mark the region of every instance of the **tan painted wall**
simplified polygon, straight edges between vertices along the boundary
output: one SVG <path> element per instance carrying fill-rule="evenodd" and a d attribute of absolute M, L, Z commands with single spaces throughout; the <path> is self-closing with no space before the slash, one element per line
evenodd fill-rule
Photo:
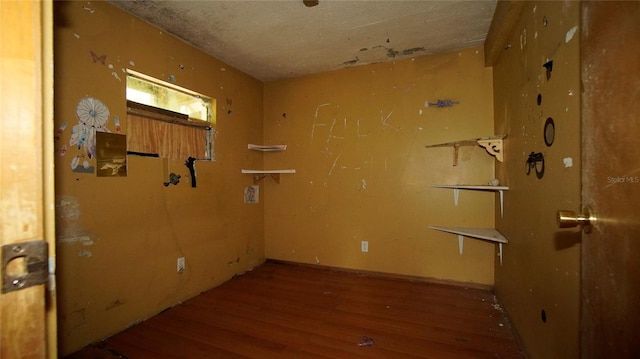
<path fill-rule="evenodd" d="M 460 148 L 460 165 L 452 167 L 452 148 L 425 149 L 425 145 L 493 135 L 492 69 L 484 67 L 482 48 L 475 48 L 458 52 L 420 57 L 391 63 L 370 65 L 265 84 L 264 136 L 266 144 L 287 144 L 287 151 L 267 154 L 264 160 L 267 169 L 293 168 L 297 174 L 283 175 L 279 185 L 268 178 L 264 181 L 266 256 L 273 259 L 476 283 L 493 284 L 494 245 L 479 240 L 465 239 L 464 254 L 459 256 L 457 236 L 428 229 L 428 225 L 471 226 L 493 226 L 495 194 L 467 192 L 461 194 L 460 205 L 454 207 L 452 190 L 429 188 L 433 184 L 486 184 L 494 175 L 494 159 L 478 146 Z M 449 108 L 425 107 L 425 102 L 434 102 L 439 99 L 460 101 Z M 360 249 L 362 240 L 369 241 L 369 253 L 363 253 Z"/>
<path fill-rule="evenodd" d="M 558 209 L 580 210 L 580 85 L 579 52 L 579 2 L 540 2 L 527 3 L 508 40 L 511 47 L 503 52 L 494 68 L 495 113 L 496 131 L 508 133 L 505 163 L 497 165 L 496 172 L 500 179 L 512 188 L 505 197 L 505 219 L 497 218 L 497 227 L 510 241 L 505 251 L 505 261 L 502 267 L 496 266 L 495 289 L 532 358 L 577 358 L 579 354 L 579 330 L 580 232 L 557 230 L 555 215 Z M 525 173 L 525 163 L 530 152 L 542 152 L 545 157 L 545 173 L 543 179 L 537 179 L 533 171 L 528 177 Z M 547 117 L 552 117 L 556 125 L 555 143 L 550 147 L 544 144 L 543 127 Z M 553 60 L 553 69 L 549 81 L 542 65 L 549 60 Z M 542 96 L 541 105 L 536 104 L 538 93 Z M 546 324 L 542 319 L 542 310 L 546 313 Z M 564 162 L 572 159 L 572 167 Z M 572 29 L 577 30 L 572 37 Z"/>
<path fill-rule="evenodd" d="M 249 183 L 241 167 L 262 167 L 262 155 L 245 150 L 247 142 L 260 142 L 263 136 L 262 121 L 262 84 L 179 40 L 126 14 L 105 2 L 55 2 L 55 130 L 67 122 L 67 128 L 55 139 L 56 161 L 56 199 L 58 254 L 57 260 L 59 331 L 60 351 L 63 355 L 124 329 L 127 325 L 147 318 L 259 264 L 264 260 L 263 204 L 246 205 L 243 201 L 243 190 Z M 103 101 L 111 113 L 106 128 L 116 133 L 115 116 L 119 118 L 123 133 L 126 128 L 125 83 L 124 67 L 167 81 L 173 75 L 177 85 L 217 98 L 217 162 L 196 162 L 198 188 L 192 188 L 183 161 L 166 162 L 158 159 L 129 156 L 127 178 L 99 178 L 93 173 L 72 173 L 70 162 L 85 151 L 69 144 L 72 128 L 78 122 L 75 111 L 79 101 L 87 96 Z M 184 180 L 177 186 L 163 187 L 168 171 L 179 172 Z M 186 257 L 186 273 L 177 274 L 176 259 L 182 256 Z M 90 159 L 87 164 L 95 166 L 95 159 Z M 63 146 L 67 147 L 66 154 L 61 153 Z"/>
<path fill-rule="evenodd" d="M 558 123 L 558 142 L 577 132 L 578 112 L 577 69 L 567 71 L 577 54 L 576 39 L 563 44 L 565 33 L 578 20 L 575 5 L 537 4 L 537 10 L 528 7 L 520 27 L 514 31 L 512 51 L 506 52 L 494 70 L 484 67 L 482 48 L 347 69 L 264 85 L 172 37 L 104 3 L 55 2 L 55 128 L 69 124 L 55 142 L 60 342 L 62 355 L 114 333 L 261 263 L 264 257 L 307 263 L 493 285 L 496 246 L 479 240 L 465 239 L 464 254 L 459 256 L 456 236 L 427 229 L 428 225 L 497 226 L 512 241 L 505 246 L 505 265 L 495 267 L 497 288 L 530 352 L 541 358 L 547 353 L 573 354 L 577 335 L 577 246 L 559 249 L 566 238 L 554 237 L 553 210 L 550 220 L 542 206 L 548 192 L 559 207 L 577 207 L 574 184 L 566 179 L 579 171 L 579 140 L 571 138 L 565 150 L 548 149 L 547 176 L 539 182 L 522 174 L 527 153 L 541 147 L 541 115 L 560 112 L 567 120 Z M 100 99 L 112 112 L 107 127 L 115 132 L 115 115 L 125 128 L 124 73 L 126 67 L 165 80 L 174 75 L 177 84 L 218 99 L 216 162 L 197 162 L 198 188 L 190 188 L 183 163 L 130 156 L 128 178 L 104 178 L 71 171 L 70 161 L 84 151 L 68 145 L 78 100 L 88 96 Z M 513 187 L 506 195 L 505 220 L 495 219 L 496 203 L 494 193 L 463 191 L 456 208 L 451 190 L 429 188 L 430 184 L 483 184 L 494 177 L 495 160 L 479 147 L 461 147 L 458 167 L 452 167 L 452 148 L 425 149 L 425 145 L 495 134 L 492 77 L 495 82 L 495 133 L 508 133 L 505 164 L 496 166 L 501 181 Z M 296 169 L 296 174 L 283 174 L 279 185 L 269 177 L 260 182 L 260 204 L 247 205 L 242 202 L 242 190 L 253 182 L 250 175 L 240 175 L 240 169 Z M 264 154 L 246 150 L 247 143 L 288 144 L 288 151 Z M 541 81 L 541 60 L 556 57 L 552 81 Z M 162 185 L 169 170 L 183 174 L 182 184 L 167 188 Z M 562 14 L 559 18 L 549 16 L 548 37 L 540 27 L 542 12 Z M 519 51 L 519 39 L 526 25 L 541 32 L 526 35 L 529 42 Z M 424 106 L 439 99 L 457 100 L 461 103 L 445 108 Z M 186 256 L 187 272 L 176 274 L 176 257 Z M 548 324 L 540 324 L 540 309 L 547 310 Z M 543 90 L 543 104 L 539 110 L 533 100 Z M 360 241 L 369 240 L 369 253 L 360 252 Z M 574 166 L 565 169 L 562 158 L 573 157 Z"/>

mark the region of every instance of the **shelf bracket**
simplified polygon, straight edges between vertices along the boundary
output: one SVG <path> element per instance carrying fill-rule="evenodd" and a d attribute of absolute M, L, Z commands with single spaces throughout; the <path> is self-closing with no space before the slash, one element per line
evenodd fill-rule
<path fill-rule="evenodd" d="M 265 178 L 267 177 L 267 174 L 258 174 L 253 176 L 254 184 L 257 184 Z M 281 183 L 280 182 L 280 173 L 271 173 L 270 175 L 277 184 Z"/>
<path fill-rule="evenodd" d="M 244 174 L 253 174 L 253 180 L 254 184 L 257 184 L 265 178 L 269 174 L 278 185 L 280 182 L 280 175 L 283 173 L 296 173 L 295 169 L 271 170 L 249 170 L 243 169 L 240 171 Z"/>
<path fill-rule="evenodd" d="M 475 186 L 471 185 L 433 185 L 430 187 L 439 188 L 446 188 L 453 189 L 454 201 L 454 205 L 458 207 L 459 199 L 459 195 L 460 189 L 473 190 L 496 191 L 499 193 L 500 207 L 501 218 L 503 218 L 504 208 L 504 191 L 510 188 L 506 186 L 497 187 L 499 186 L 494 186 L 484 185 L 486 186 L 479 185 Z"/>
<path fill-rule="evenodd" d="M 500 266 L 502 266 L 503 262 L 503 245 L 502 243 L 498 243 L 498 255 L 500 262 Z M 464 236 L 462 235 L 458 235 L 459 253 L 461 255 L 463 254 Z"/>
<path fill-rule="evenodd" d="M 493 139 L 481 139 L 476 142 L 481 146 L 486 149 L 488 153 L 495 157 L 499 162 L 504 162 L 503 153 L 502 151 L 503 147 L 503 138 L 497 139 Z"/>
<path fill-rule="evenodd" d="M 479 145 L 487 150 L 487 152 L 497 158 L 501 162 L 503 162 L 503 139 L 507 136 L 503 135 L 495 135 L 497 136 L 486 137 L 438 144 L 424 146 L 427 148 L 440 147 L 453 147 L 453 166 L 457 166 L 458 160 L 459 148 L 462 146 L 472 146 Z"/>
<path fill-rule="evenodd" d="M 457 166 L 458 162 L 458 157 L 460 145 L 458 144 L 454 144 L 453 147 L 453 166 Z"/>

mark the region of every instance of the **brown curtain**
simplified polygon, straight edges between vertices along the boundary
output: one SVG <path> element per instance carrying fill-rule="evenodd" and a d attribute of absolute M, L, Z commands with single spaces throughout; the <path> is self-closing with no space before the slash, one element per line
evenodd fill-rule
<path fill-rule="evenodd" d="M 189 157 L 193 157 L 197 159 L 210 159 L 207 155 L 209 129 L 202 127 L 196 127 L 168 122 L 134 114 L 129 113 L 127 117 L 127 151 L 151 154 L 158 154 L 160 158 L 179 159 L 185 159 Z"/>

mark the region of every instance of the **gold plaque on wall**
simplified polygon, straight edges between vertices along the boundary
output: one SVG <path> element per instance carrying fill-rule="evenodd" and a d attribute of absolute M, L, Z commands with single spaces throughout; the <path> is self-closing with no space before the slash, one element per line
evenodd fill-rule
<path fill-rule="evenodd" d="M 102 132 L 96 132 L 96 145 L 97 175 L 99 177 L 111 177 L 115 176 L 120 177 L 127 177 L 126 148 L 126 137 L 125 135 Z"/>

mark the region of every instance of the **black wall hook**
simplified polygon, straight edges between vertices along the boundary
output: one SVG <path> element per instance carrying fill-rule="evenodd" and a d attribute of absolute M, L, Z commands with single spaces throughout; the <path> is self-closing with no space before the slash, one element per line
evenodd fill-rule
<path fill-rule="evenodd" d="M 196 180 L 195 161 L 196 159 L 192 157 L 188 157 L 188 158 L 185 162 L 185 166 L 189 169 L 191 178 L 191 185 L 192 187 L 196 187 Z"/>
<path fill-rule="evenodd" d="M 544 160 L 544 155 L 541 153 L 537 153 L 531 152 L 528 157 L 525 168 L 526 168 L 526 174 L 529 175 L 532 167 L 533 169 L 534 167 L 537 178 L 540 179 L 544 176 L 545 167 Z"/>

